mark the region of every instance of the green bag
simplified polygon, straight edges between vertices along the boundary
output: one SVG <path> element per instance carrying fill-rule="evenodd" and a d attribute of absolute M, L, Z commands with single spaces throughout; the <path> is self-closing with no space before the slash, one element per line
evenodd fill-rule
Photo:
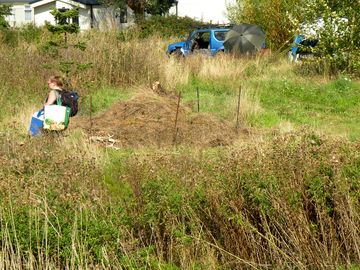
<path fill-rule="evenodd" d="M 52 130 L 63 130 L 67 128 L 69 123 L 70 112 L 70 108 L 62 105 L 60 98 L 56 91 L 56 97 L 57 95 L 56 102 L 58 104 L 50 105 L 46 105 L 44 108 L 44 124 L 43 128 L 45 129 Z"/>

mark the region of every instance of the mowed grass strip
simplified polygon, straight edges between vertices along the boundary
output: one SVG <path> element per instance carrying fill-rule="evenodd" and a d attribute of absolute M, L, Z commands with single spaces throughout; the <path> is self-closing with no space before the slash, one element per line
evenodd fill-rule
<path fill-rule="evenodd" d="M 332 134 L 341 135 L 348 135 L 352 138 L 360 137 L 360 130 L 357 124 L 360 119 L 359 111 L 360 99 L 360 84 L 349 80 L 345 78 L 339 78 L 337 80 L 325 83 L 306 81 L 297 82 L 287 79 L 281 80 L 275 79 L 271 81 L 260 82 L 256 87 L 259 89 L 258 96 L 263 111 L 257 115 L 252 116 L 249 122 L 251 125 L 263 127 L 273 127 L 285 121 L 289 121 L 296 126 L 303 125 L 309 125 L 317 129 L 326 131 Z"/>

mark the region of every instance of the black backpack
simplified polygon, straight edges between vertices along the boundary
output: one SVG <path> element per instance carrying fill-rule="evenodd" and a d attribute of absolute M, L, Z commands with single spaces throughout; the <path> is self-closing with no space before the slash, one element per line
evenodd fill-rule
<path fill-rule="evenodd" d="M 74 116 L 77 114 L 78 110 L 78 101 L 79 97 L 77 93 L 77 92 L 74 91 L 62 90 L 60 93 L 61 102 L 63 106 L 69 107 L 71 111 L 70 112 L 70 117 Z"/>

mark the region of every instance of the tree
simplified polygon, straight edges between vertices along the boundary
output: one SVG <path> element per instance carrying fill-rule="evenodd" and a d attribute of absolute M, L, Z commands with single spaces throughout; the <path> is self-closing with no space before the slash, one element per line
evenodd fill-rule
<path fill-rule="evenodd" d="M 126 7 L 126 5 L 130 7 L 134 12 L 135 16 L 137 20 L 144 18 L 145 12 L 152 15 L 165 15 L 169 10 L 176 2 L 176 0 L 106 0 L 107 3 L 112 4 L 122 9 Z"/>
<path fill-rule="evenodd" d="M 6 16 L 11 15 L 11 5 L 0 5 L 0 29 L 4 28 L 8 28 L 9 26 L 8 22 L 5 19 Z"/>
<path fill-rule="evenodd" d="M 78 18 L 78 13 L 79 15 L 78 9 L 58 9 L 54 8 L 51 12 L 55 19 L 56 25 L 53 25 L 48 22 L 46 22 L 46 26 L 48 30 L 52 33 L 57 35 L 64 34 L 64 39 L 65 45 L 67 42 L 67 34 L 69 34 L 78 33 L 80 29 L 78 23 L 73 22 Z"/>
<path fill-rule="evenodd" d="M 257 24 L 263 27 L 265 31 L 267 41 L 273 49 L 282 49 L 288 47 L 296 33 L 300 34 L 302 30 L 300 26 L 304 23 L 310 24 L 314 23 L 321 17 L 325 25 L 318 30 L 317 37 L 319 41 L 317 46 L 313 48 L 314 53 L 322 57 L 312 60 L 317 62 L 319 67 L 325 68 L 332 74 L 343 72 L 360 75 L 360 23 L 360 0 L 237 0 L 235 4 L 228 6 L 228 16 L 231 21 L 235 23 L 239 23 L 244 22 Z"/>
<path fill-rule="evenodd" d="M 153 15 L 164 15 L 168 13 L 170 8 L 177 2 L 174 0 L 148 0 L 145 6 L 145 11 L 150 14 Z"/>
<path fill-rule="evenodd" d="M 139 16 L 139 15 L 143 16 L 145 9 L 145 7 L 147 0 L 125 0 L 126 4 L 134 11 L 135 15 Z M 120 2 L 124 2 L 121 0 L 120 0 Z"/>
<path fill-rule="evenodd" d="M 318 45 L 313 49 L 315 53 L 322 57 L 314 60 L 320 64 L 325 65 L 331 74 L 336 74 L 344 72 L 350 74 L 360 75 L 360 25 L 357 23 L 360 19 L 360 2 L 351 0 L 308 0 L 307 4 L 299 7 L 300 11 L 310 23 L 315 19 L 321 17 L 325 25 L 317 31 L 317 35 L 319 39 Z"/>
<path fill-rule="evenodd" d="M 262 27 L 266 34 L 267 45 L 274 49 L 282 48 L 291 42 L 293 25 L 288 16 L 299 2 L 299 0 L 238 0 L 233 4 L 227 6 L 229 20 L 233 23 L 250 23 L 258 25 Z"/>
<path fill-rule="evenodd" d="M 54 8 L 51 12 L 55 19 L 57 25 L 53 25 L 46 21 L 46 26 L 49 31 L 53 34 L 53 38 L 48 44 L 48 48 L 53 48 L 53 56 L 57 55 L 60 59 L 59 66 L 60 71 L 64 74 L 70 85 L 69 75 L 85 69 L 90 67 L 93 65 L 90 63 L 78 63 L 74 61 L 69 58 L 68 51 L 69 47 L 73 47 L 80 50 L 84 51 L 86 48 L 85 43 L 81 42 L 74 44 L 69 44 L 68 39 L 68 35 L 75 34 L 79 32 L 79 26 L 77 22 L 79 13 L 77 8 L 71 9 L 56 9 Z M 61 49 L 66 53 L 63 55 L 59 54 Z M 64 39 L 60 39 L 63 34 Z"/>

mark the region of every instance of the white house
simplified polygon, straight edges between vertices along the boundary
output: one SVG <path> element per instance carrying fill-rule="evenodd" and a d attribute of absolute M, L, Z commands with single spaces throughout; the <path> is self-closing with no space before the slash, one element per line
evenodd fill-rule
<path fill-rule="evenodd" d="M 25 24 L 30 23 L 33 21 L 33 11 L 30 5 L 30 0 L 0 0 L 0 5 L 4 4 L 8 4 L 12 6 L 11 11 L 11 15 L 7 16 L 6 20 L 7 20 L 11 27 L 19 27 Z"/>
<path fill-rule="evenodd" d="M 64 11 L 73 8 L 78 8 L 79 12 L 79 16 L 73 20 L 73 23 L 78 23 L 80 27 L 80 30 L 84 30 L 92 28 L 106 29 L 121 28 L 127 27 L 128 25 L 133 23 L 133 13 L 131 9 L 121 10 L 101 5 L 98 0 L 0 0 L 0 4 L 8 4 L 12 5 L 12 15 L 8 16 L 7 20 L 12 27 L 19 27 L 27 23 L 32 23 L 37 26 L 43 26 L 47 20 L 50 24 L 55 24 L 55 20 L 53 16 L 50 12 L 54 8 Z"/>
<path fill-rule="evenodd" d="M 128 21 L 132 11 L 128 7 L 125 12 L 102 5 L 96 0 L 31 0 L 30 4 L 34 12 L 34 24 L 38 26 L 44 25 L 46 20 L 52 24 L 56 24 L 54 18 L 50 13 L 53 8 L 61 10 L 66 10 L 74 8 L 78 8 L 79 12 L 79 17 L 72 22 L 78 23 L 80 27 L 80 30 L 84 30 L 92 28 L 108 29 L 111 28 L 119 28 L 126 27 L 129 22 Z"/>
<path fill-rule="evenodd" d="M 225 24 L 230 23 L 226 16 L 227 12 L 227 4 L 231 3 L 235 0 L 178 0 L 177 5 L 170 9 L 170 14 L 176 14 L 181 17 L 187 16 L 188 17 L 205 22 L 216 24 Z"/>

